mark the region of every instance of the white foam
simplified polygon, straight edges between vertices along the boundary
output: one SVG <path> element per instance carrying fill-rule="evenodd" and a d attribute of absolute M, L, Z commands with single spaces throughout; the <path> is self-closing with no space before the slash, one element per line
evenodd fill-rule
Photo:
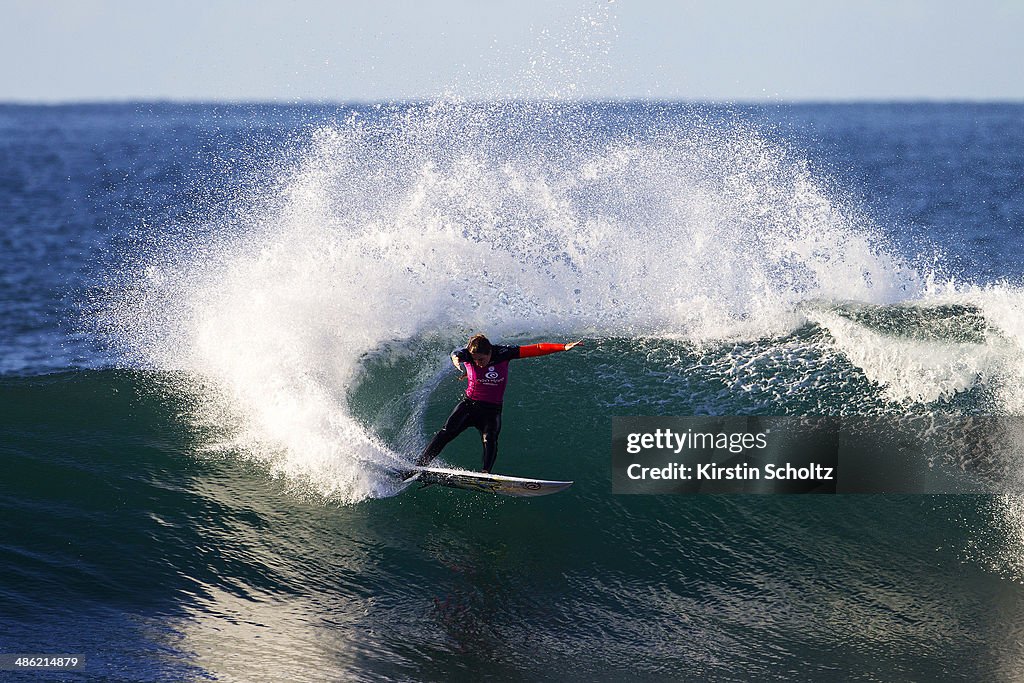
<path fill-rule="evenodd" d="M 1008 415 L 1024 415 L 1024 289 L 1005 283 L 997 283 L 981 287 L 963 287 L 962 297 L 979 308 L 987 324 L 1000 339 L 1002 344 L 1002 351 L 1000 372 L 996 380 L 1000 408 Z"/>
<path fill-rule="evenodd" d="M 820 312 L 813 316 L 817 322 L 828 329 L 838 348 L 851 363 L 862 371 L 867 379 L 881 386 L 886 398 L 895 402 L 909 401 L 933 402 L 950 398 L 959 392 L 966 391 L 982 384 L 989 378 L 999 375 L 1005 361 L 1007 348 L 995 340 L 981 343 L 918 340 L 879 333 L 835 314 Z"/>
<path fill-rule="evenodd" d="M 495 338 L 591 335 L 667 337 L 692 340 L 749 339 L 787 332 L 806 320 L 798 305 L 809 299 L 851 299 L 885 304 L 924 291 L 918 275 L 882 248 L 881 234 L 863 216 L 827 195 L 800 158 L 739 121 L 714 126 L 696 119 L 634 127 L 630 135 L 606 139 L 596 133 L 598 114 L 576 107 L 560 112 L 558 105 L 443 104 L 386 110 L 318 129 L 290 167 L 268 182 L 269 196 L 241 198 L 228 219 L 197 228 L 195 238 L 152 250 L 137 278 L 108 310 L 106 323 L 126 355 L 147 365 L 182 372 L 198 384 L 196 419 L 221 426 L 222 437 L 279 472 L 338 500 L 353 501 L 385 490 L 371 468 L 399 457 L 353 418 L 346 399 L 364 357 L 386 342 L 438 335 L 454 343 L 469 331 L 485 330 Z M 851 358 L 899 394 L 922 393 L 857 350 L 863 342 L 850 338 L 844 346 Z M 953 391 L 967 380 L 951 377 L 938 384 Z M 443 356 L 423 363 L 444 365 Z"/>

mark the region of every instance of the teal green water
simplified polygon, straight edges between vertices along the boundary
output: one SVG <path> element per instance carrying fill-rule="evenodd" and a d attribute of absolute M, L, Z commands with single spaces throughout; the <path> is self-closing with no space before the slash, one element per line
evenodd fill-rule
<path fill-rule="evenodd" d="M 857 496 L 819 497 L 611 496 L 607 393 L 578 378 L 621 354 L 621 342 L 609 342 L 610 349 L 515 368 L 502 442 L 501 471 L 576 479 L 570 492 L 536 500 L 494 498 L 435 487 L 353 505 L 339 505 L 230 453 L 197 453 L 197 435 L 182 427 L 181 407 L 155 391 L 155 376 L 102 370 L 3 381 L 0 395 L 5 416 L 3 510 L 6 529 L 0 575 L 6 624 L 3 647 L 87 651 L 96 665 L 121 666 L 126 678 L 163 679 L 226 670 L 239 679 L 327 674 L 337 678 L 508 679 L 608 680 L 622 677 L 745 680 L 786 674 L 798 678 L 842 678 L 854 670 L 862 680 L 929 677 L 993 678 L 1012 670 L 1017 652 L 1012 635 L 1022 605 L 1012 517 L 991 497 Z M 452 380 L 435 391 L 426 419 L 441 420 L 458 386 Z M 469 465 L 479 456 L 475 439 L 467 436 L 445 454 L 449 461 Z M 568 380 L 537 401 L 531 392 L 554 377 Z M 389 381 L 385 370 L 369 381 Z"/>

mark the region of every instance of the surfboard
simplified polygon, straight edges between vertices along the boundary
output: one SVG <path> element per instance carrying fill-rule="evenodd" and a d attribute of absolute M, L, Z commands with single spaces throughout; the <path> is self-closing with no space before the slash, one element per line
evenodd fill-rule
<path fill-rule="evenodd" d="M 427 467 L 416 467 L 415 473 L 405 479 L 404 483 L 436 484 L 459 489 L 518 497 L 534 497 L 552 494 L 566 489 L 572 485 L 573 481 L 554 481 L 515 477 L 463 470 Z"/>

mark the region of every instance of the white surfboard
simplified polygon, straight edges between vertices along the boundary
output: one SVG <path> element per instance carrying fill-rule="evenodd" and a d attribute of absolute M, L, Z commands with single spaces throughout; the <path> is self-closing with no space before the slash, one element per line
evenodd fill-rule
<path fill-rule="evenodd" d="M 453 488 L 519 497 L 533 497 L 552 494 L 564 490 L 574 483 L 570 481 L 554 481 L 515 477 L 463 470 L 428 467 L 416 467 L 413 475 L 405 479 L 405 483 L 437 484 Z"/>

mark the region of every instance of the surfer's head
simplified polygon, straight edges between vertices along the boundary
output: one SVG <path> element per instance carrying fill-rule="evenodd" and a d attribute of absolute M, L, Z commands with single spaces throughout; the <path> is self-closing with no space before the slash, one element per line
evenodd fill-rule
<path fill-rule="evenodd" d="M 467 349 L 472 357 L 474 364 L 478 367 L 485 367 L 490 361 L 492 353 L 492 346 L 487 337 L 482 334 L 477 334 L 470 338 Z"/>

